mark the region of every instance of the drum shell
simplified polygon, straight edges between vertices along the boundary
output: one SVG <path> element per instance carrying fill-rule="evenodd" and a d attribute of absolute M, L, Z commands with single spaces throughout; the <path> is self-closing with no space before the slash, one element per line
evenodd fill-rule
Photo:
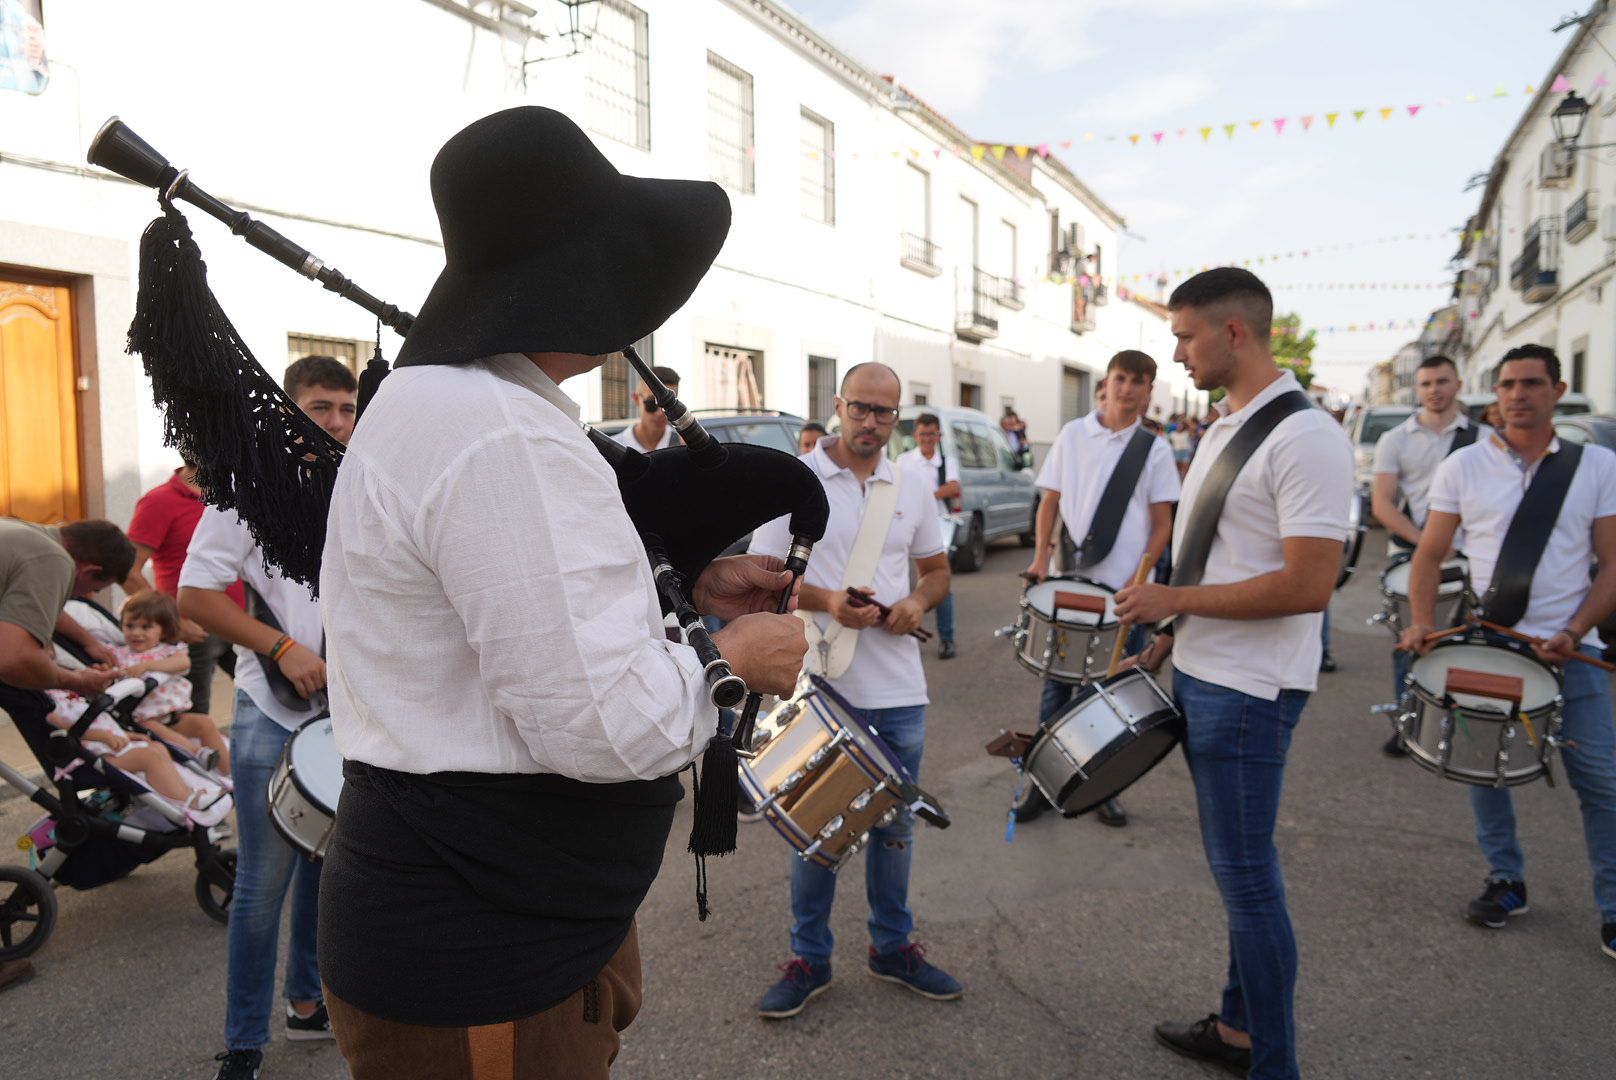
<path fill-rule="evenodd" d="M 1083 812 L 1120 793 L 1150 770 L 1171 751 L 1183 734 L 1183 717 L 1172 700 L 1148 673 L 1134 669 L 1093 685 L 1047 725 L 1045 732 L 1028 751 L 1024 764 L 1028 776 L 1051 803 L 1068 812 Z"/>
<path fill-rule="evenodd" d="M 1398 727 L 1411 758 L 1420 766 L 1447 779 L 1478 786 L 1507 787 L 1528 783 L 1548 774 L 1553 737 L 1558 733 L 1562 707 L 1560 674 L 1521 647 L 1503 643 L 1460 641 L 1441 643 L 1415 662 L 1408 681 Z M 1430 681 L 1432 655 L 1449 662 L 1457 648 L 1484 662 L 1466 661 L 1468 666 L 1531 678 L 1531 673 L 1538 672 L 1535 682 L 1552 681 L 1552 699 L 1523 705 L 1527 722 L 1503 715 L 1501 702 L 1497 719 L 1474 707 L 1462 709 L 1462 715 L 1445 724 L 1452 714 L 1446 703 L 1443 689 L 1420 682 L 1421 674 Z"/>
<path fill-rule="evenodd" d="M 1384 621 L 1395 637 L 1412 624 L 1412 608 L 1407 592 L 1408 558 L 1400 558 L 1389 565 L 1381 572 L 1380 585 L 1386 617 Z M 1434 626 L 1440 629 L 1459 625 L 1467 614 L 1468 562 L 1463 557 L 1443 562 L 1442 568 L 1461 567 L 1466 573 L 1461 581 L 1439 583 L 1438 594 L 1434 607 Z"/>
<path fill-rule="evenodd" d="M 776 709 L 765 728 L 779 731 L 751 760 L 740 762 L 741 786 L 780 835 L 806 860 L 835 872 L 860 850 L 870 831 L 905 809 L 897 793 L 901 782 L 909 780 L 883 743 L 853 717 L 845 715 L 819 691 L 812 688 Z M 792 714 L 782 723 L 778 718 L 783 711 Z"/>
<path fill-rule="evenodd" d="M 1013 640 L 1017 662 L 1034 675 L 1070 685 L 1084 685 L 1104 675 L 1121 628 L 1119 621 L 1109 616 L 1096 618 L 1086 613 L 1064 612 L 1058 621 L 1052 612 L 1041 611 L 1030 599 L 1036 586 L 1031 586 L 1023 592 Z M 1114 591 L 1100 583 L 1078 576 L 1054 576 L 1046 579 L 1046 583 L 1068 586 L 1089 594 L 1106 596 L 1109 609 Z"/>
<path fill-rule="evenodd" d="M 312 860 L 323 860 L 334 826 L 335 807 L 327 807 L 323 799 L 309 787 L 294 765 L 293 746 L 300 735 L 317 725 L 326 725 L 324 734 L 329 735 L 330 717 L 317 717 L 304 723 L 289 737 L 272 774 L 268 790 L 269 817 L 274 827 L 287 842 Z"/>

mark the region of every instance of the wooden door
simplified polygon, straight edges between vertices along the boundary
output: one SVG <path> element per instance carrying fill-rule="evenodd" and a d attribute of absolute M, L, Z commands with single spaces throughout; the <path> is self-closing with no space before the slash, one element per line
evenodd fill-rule
<path fill-rule="evenodd" d="M 80 446 L 71 293 L 66 287 L 0 280 L 0 514 L 47 525 L 82 518 L 84 513 L 79 450 Z"/>

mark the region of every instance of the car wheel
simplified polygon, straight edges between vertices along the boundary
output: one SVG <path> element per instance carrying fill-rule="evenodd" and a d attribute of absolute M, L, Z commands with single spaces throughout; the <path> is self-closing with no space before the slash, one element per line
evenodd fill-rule
<path fill-rule="evenodd" d="M 986 552 L 986 541 L 981 517 L 973 515 L 966 537 L 954 553 L 953 568 L 960 573 L 971 573 L 980 570 L 985 562 Z"/>

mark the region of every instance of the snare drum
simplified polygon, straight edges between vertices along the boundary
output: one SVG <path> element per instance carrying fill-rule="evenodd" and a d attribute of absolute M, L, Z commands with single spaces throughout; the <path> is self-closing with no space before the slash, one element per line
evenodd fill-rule
<path fill-rule="evenodd" d="M 272 776 L 269 787 L 269 813 L 273 825 L 285 840 L 312 859 L 323 858 L 334 824 L 334 817 L 343 782 L 341 757 L 336 748 L 330 716 L 320 716 L 305 722 L 289 737 Z"/>
<path fill-rule="evenodd" d="M 1119 794 L 1151 769 L 1171 751 L 1182 735 L 1184 718 L 1174 702 L 1149 673 L 1137 668 L 1092 684 L 1060 715 L 1054 719 L 1028 751 L 1022 767 L 1050 802 L 1065 811 L 1081 813 Z"/>
<path fill-rule="evenodd" d="M 1443 641 L 1413 662 L 1405 708 L 1396 725 L 1411 756 L 1419 765 L 1448 779 L 1481 786 L 1504 787 L 1527 783 L 1548 773 L 1552 743 L 1559 730 L 1563 702 L 1561 674 L 1521 645 L 1474 640 Z M 1523 683 L 1519 711 L 1497 698 L 1448 691 L 1450 671 L 1457 669 L 1516 678 Z"/>
<path fill-rule="evenodd" d="M 1384 610 L 1379 620 L 1385 623 L 1396 638 L 1413 623 L 1409 595 L 1410 560 L 1406 557 L 1390 563 L 1381 574 L 1380 581 Z M 1469 587 L 1468 562 L 1463 556 L 1442 563 L 1435 610 L 1435 627 L 1441 629 L 1457 625 L 1463 620 L 1466 592 Z"/>
<path fill-rule="evenodd" d="M 1367 526 L 1366 495 L 1362 488 L 1353 492 L 1348 511 L 1348 535 L 1344 545 L 1335 588 L 1339 589 L 1345 585 L 1354 574 L 1360 555 Z"/>
<path fill-rule="evenodd" d="M 1012 634 L 1017 661 L 1031 673 L 1063 683 L 1081 685 L 1104 675 L 1121 625 L 1115 615 L 1113 589 L 1079 576 L 1055 576 L 1025 588 L 1020 603 L 1020 613 Z"/>
<path fill-rule="evenodd" d="M 892 823 L 910 801 L 922 797 L 906 769 L 859 713 L 818 676 L 811 676 L 805 689 L 780 705 L 757 729 L 754 759 L 740 761 L 741 789 L 802 859 L 835 871 L 866 846 L 871 830 Z"/>

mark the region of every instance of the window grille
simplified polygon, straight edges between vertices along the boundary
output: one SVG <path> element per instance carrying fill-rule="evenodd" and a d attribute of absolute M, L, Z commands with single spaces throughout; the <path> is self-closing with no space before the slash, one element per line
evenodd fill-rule
<path fill-rule="evenodd" d="M 835 222 L 834 158 L 834 125 L 828 120 L 803 107 L 801 115 L 801 196 L 803 217 L 832 226 Z"/>
<path fill-rule="evenodd" d="M 809 419 L 823 422 L 834 412 L 834 399 L 836 395 L 835 359 L 810 355 L 808 359 L 809 377 Z"/>
<path fill-rule="evenodd" d="M 646 150 L 650 150 L 650 115 L 648 36 L 647 13 L 624 0 L 600 0 L 598 22 L 585 59 L 585 85 L 587 126 L 592 130 L 622 143 Z"/>
<path fill-rule="evenodd" d="M 709 174 L 712 180 L 745 194 L 755 193 L 755 159 L 753 98 L 753 79 L 751 75 L 715 54 L 708 52 Z"/>

